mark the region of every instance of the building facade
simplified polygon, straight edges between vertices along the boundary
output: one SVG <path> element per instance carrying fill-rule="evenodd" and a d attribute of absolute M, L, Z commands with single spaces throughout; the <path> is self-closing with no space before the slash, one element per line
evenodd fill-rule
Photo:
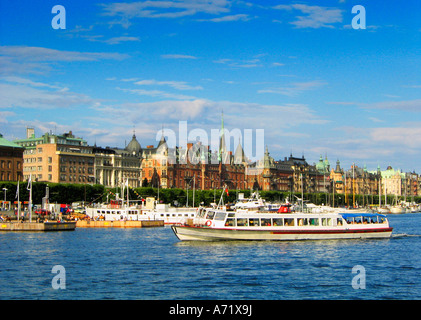
<path fill-rule="evenodd" d="M 142 160 L 141 145 L 137 140 L 135 134 L 133 134 L 132 139 L 128 145 L 124 149 L 107 147 L 103 148 L 95 146 L 93 148 L 93 153 L 95 158 L 94 179 L 95 183 L 101 184 L 107 187 L 117 187 L 127 182 L 130 187 L 136 188 L 141 186 L 142 174 L 141 166 Z"/>
<path fill-rule="evenodd" d="M 0 181 L 23 181 L 23 156 L 24 148 L 17 144 L 7 140 L 0 133 Z"/>
<path fill-rule="evenodd" d="M 14 142 L 24 148 L 23 157 L 23 179 L 27 181 L 31 175 L 34 181 L 42 181 L 56 183 L 90 183 L 94 182 L 94 155 L 92 151 L 92 147 L 88 146 L 86 141 L 73 135 L 71 131 L 61 135 L 57 135 L 50 133 L 45 133 L 42 137 L 36 138 L 32 130 L 27 130 L 27 138 L 17 140 Z"/>

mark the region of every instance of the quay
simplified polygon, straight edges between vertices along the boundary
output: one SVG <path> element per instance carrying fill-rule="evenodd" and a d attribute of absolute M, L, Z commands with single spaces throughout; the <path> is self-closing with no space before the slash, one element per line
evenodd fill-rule
<path fill-rule="evenodd" d="M 84 220 L 80 220 L 75 223 L 78 228 L 131 228 L 154 227 L 164 227 L 164 220 L 150 220 L 128 221 L 118 221 L 120 220 L 112 221 L 106 221 Z"/>
<path fill-rule="evenodd" d="M 72 221 L 66 222 L 51 222 L 43 222 L 45 223 L 39 222 L 0 222 L 0 231 L 71 231 L 75 230 L 76 226 L 76 222 Z"/>

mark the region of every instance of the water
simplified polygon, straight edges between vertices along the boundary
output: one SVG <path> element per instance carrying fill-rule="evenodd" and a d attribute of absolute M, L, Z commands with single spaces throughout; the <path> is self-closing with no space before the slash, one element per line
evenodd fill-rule
<path fill-rule="evenodd" d="M 77 229 L 73 232 L 29 233 L 0 233 L 0 299 L 148 299 L 157 300 L 180 299 L 257 299 L 261 300 L 300 299 L 421 299 L 421 213 L 400 215 L 390 215 L 389 220 L 394 229 L 392 238 L 383 240 L 350 240 L 286 242 L 180 242 L 169 228 L 117 229 Z M 65 289 L 53 289 L 52 280 L 57 274 L 51 272 L 54 265 L 62 265 L 65 269 Z M 351 272 L 357 264 L 365 268 L 365 289 L 353 289 L 352 282 L 354 277 L 364 274 Z"/>

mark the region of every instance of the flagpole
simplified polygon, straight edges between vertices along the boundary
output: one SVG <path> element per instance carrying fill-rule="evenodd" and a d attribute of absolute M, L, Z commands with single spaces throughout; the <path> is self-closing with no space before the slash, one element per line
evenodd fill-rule
<path fill-rule="evenodd" d="M 29 180 L 27 189 L 29 190 L 29 205 L 28 203 L 29 209 L 29 221 L 32 222 L 32 175 L 31 173 Z"/>
<path fill-rule="evenodd" d="M 19 181 L 18 179 L 17 192 L 17 197 L 18 205 L 17 218 L 17 222 L 20 215 L 20 196 L 19 185 Z"/>
<path fill-rule="evenodd" d="M 195 175 L 194 173 L 193 182 L 193 206 L 192 206 L 194 209 L 195 205 Z"/>
<path fill-rule="evenodd" d="M 127 190 L 126 188 L 127 198 L 127 207 L 129 207 L 129 186 L 128 181 L 129 183 L 129 179 L 127 178 L 126 182 Z"/>

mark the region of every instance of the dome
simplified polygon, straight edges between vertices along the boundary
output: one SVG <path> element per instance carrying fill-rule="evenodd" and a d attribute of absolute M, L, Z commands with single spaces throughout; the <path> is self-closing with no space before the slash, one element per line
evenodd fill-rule
<path fill-rule="evenodd" d="M 320 155 L 320 157 L 319 161 L 316 165 L 316 169 L 320 172 L 324 172 L 326 170 L 326 166 L 324 161 L 323 160 L 322 155 Z"/>
<path fill-rule="evenodd" d="M 133 134 L 132 140 L 130 142 L 126 147 L 125 150 L 131 153 L 135 153 L 136 154 L 140 153 L 141 149 L 141 145 L 140 144 L 137 140 L 135 134 Z"/>

